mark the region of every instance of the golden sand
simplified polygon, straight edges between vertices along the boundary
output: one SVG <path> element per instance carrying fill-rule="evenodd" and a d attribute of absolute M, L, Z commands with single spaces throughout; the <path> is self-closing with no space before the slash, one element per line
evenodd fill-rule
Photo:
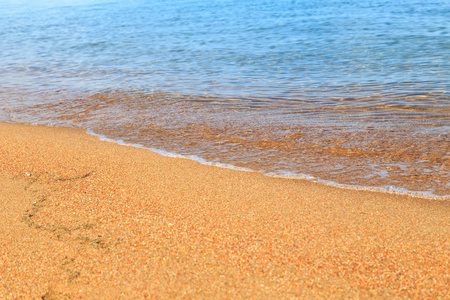
<path fill-rule="evenodd" d="M 348 190 L 300 180 L 267 177 L 255 172 L 246 172 L 208 166 L 186 159 L 164 157 L 150 151 L 101 141 L 79 130 L 27 125 L 0 123 L 0 298 L 66 299 L 81 298 L 154 298 L 255 298 L 394 298 L 441 299 L 450 298 L 450 203 L 376 192 Z"/>

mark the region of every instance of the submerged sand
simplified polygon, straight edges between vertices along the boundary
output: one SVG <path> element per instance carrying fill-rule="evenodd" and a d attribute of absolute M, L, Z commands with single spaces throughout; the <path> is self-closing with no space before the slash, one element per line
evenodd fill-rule
<path fill-rule="evenodd" d="M 377 192 L 347 190 L 301 180 L 266 177 L 260 174 L 208 166 L 186 159 L 165 157 L 146 150 L 105 142 L 76 129 L 0 123 L 0 298 L 62 299 L 67 298 L 232 298 L 394 298 L 441 299 L 450 298 L 450 203 Z"/>

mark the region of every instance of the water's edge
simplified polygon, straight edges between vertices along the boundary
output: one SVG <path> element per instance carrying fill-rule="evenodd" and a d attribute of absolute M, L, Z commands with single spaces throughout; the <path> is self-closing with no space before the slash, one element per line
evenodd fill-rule
<path fill-rule="evenodd" d="M 238 167 L 230 164 L 225 164 L 208 161 L 196 155 L 182 155 L 161 149 L 146 147 L 142 145 L 133 143 L 127 143 L 122 140 L 118 140 L 112 139 L 100 134 L 96 133 L 90 129 L 86 129 L 87 134 L 97 137 L 102 141 L 110 142 L 125 146 L 134 147 L 151 151 L 164 156 L 185 159 L 189 159 L 205 165 L 231 169 L 239 171 L 254 172 L 260 173 L 269 177 L 306 180 L 344 189 L 367 191 L 379 192 L 399 195 L 403 195 L 430 200 L 450 200 L 450 195 L 443 196 L 435 195 L 431 192 L 415 191 L 411 191 L 393 186 L 380 187 L 376 187 L 342 184 L 328 180 L 323 180 L 323 179 L 305 174 L 283 174 L 258 171 L 247 168 Z"/>

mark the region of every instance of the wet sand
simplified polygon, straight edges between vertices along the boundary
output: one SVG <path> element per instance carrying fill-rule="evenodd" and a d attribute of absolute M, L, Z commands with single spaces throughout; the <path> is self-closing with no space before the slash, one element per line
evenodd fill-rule
<path fill-rule="evenodd" d="M 76 129 L 0 123 L 0 299 L 33 298 L 53 299 L 76 298 L 162 298 L 273 298 L 393 298 L 442 299 L 450 297 L 448 289 L 450 282 L 450 202 L 424 199 L 376 192 L 348 190 L 300 180 L 267 177 L 255 172 L 247 172 L 202 165 L 192 160 L 165 157 L 146 150 L 105 142 Z"/>

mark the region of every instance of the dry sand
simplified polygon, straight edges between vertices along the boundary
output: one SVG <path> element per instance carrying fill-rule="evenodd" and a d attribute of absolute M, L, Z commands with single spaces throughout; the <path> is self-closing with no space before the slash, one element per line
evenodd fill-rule
<path fill-rule="evenodd" d="M 164 157 L 149 151 L 102 141 L 79 130 L 27 125 L 0 123 L 0 298 L 64 299 L 81 298 L 109 299 L 116 298 L 230 298 L 389 298 L 448 299 L 450 280 L 450 203 L 375 192 L 347 190 L 306 181 L 267 177 L 254 172 L 246 172 L 207 166 L 185 159 Z"/>

